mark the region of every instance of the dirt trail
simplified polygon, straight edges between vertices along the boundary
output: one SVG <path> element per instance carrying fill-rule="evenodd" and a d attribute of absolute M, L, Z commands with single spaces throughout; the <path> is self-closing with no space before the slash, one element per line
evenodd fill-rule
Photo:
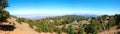
<path fill-rule="evenodd" d="M 16 28 L 12 31 L 0 31 L 0 34 L 39 34 L 39 33 L 30 28 L 28 24 L 26 23 L 18 24 L 20 23 L 16 22 L 16 19 L 11 17 L 11 19 L 8 19 L 9 22 L 17 24 L 15 26 Z"/>

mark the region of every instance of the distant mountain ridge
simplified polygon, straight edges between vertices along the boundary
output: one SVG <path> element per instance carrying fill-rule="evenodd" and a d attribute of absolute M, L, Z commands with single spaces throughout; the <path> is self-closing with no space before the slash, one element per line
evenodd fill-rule
<path fill-rule="evenodd" d="M 97 17 L 99 15 L 91 14 L 75 14 L 71 15 L 67 15 L 57 16 L 38 16 L 40 15 L 36 16 L 31 16 L 27 15 L 29 16 L 25 15 L 17 15 L 17 17 L 19 17 L 31 19 L 39 19 L 52 17 L 87 17 L 85 18 L 92 17 Z"/>

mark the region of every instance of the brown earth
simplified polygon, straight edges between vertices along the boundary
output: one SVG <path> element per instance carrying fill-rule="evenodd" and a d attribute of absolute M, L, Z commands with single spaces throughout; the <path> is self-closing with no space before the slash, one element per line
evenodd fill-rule
<path fill-rule="evenodd" d="M 8 19 L 8 23 L 9 22 L 17 24 L 15 26 L 16 28 L 12 31 L 0 31 L 0 34 L 39 34 L 39 33 L 30 28 L 28 24 L 26 23 L 18 24 L 20 23 L 16 22 L 16 19 L 11 17 L 11 19 Z"/>

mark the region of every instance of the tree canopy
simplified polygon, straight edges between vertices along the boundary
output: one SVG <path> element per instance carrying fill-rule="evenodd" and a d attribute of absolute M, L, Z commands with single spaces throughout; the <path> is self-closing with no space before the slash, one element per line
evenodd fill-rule
<path fill-rule="evenodd" d="M 8 7 L 8 1 L 6 0 L 0 0 L 0 21 L 3 21 L 1 22 L 6 21 L 7 17 L 8 19 L 10 15 L 8 11 L 4 10 L 4 8 Z"/>
<path fill-rule="evenodd" d="M 8 7 L 8 0 L 0 0 L 0 10 L 2 10 L 7 7 Z"/>

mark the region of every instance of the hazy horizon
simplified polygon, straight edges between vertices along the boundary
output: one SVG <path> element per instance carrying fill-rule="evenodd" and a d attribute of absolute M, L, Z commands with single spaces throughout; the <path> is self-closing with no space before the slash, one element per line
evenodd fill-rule
<path fill-rule="evenodd" d="M 33 15 L 46 16 L 53 16 L 66 15 L 79 14 L 77 15 L 82 14 L 90 14 L 101 15 L 105 14 L 110 15 L 119 14 L 120 12 L 120 3 L 119 5 L 120 1 L 119 3 L 120 0 L 9 0 L 9 7 L 6 8 L 6 10 L 10 12 L 11 15 L 18 15 L 16 16 L 23 15 L 28 15 L 35 16 Z"/>

